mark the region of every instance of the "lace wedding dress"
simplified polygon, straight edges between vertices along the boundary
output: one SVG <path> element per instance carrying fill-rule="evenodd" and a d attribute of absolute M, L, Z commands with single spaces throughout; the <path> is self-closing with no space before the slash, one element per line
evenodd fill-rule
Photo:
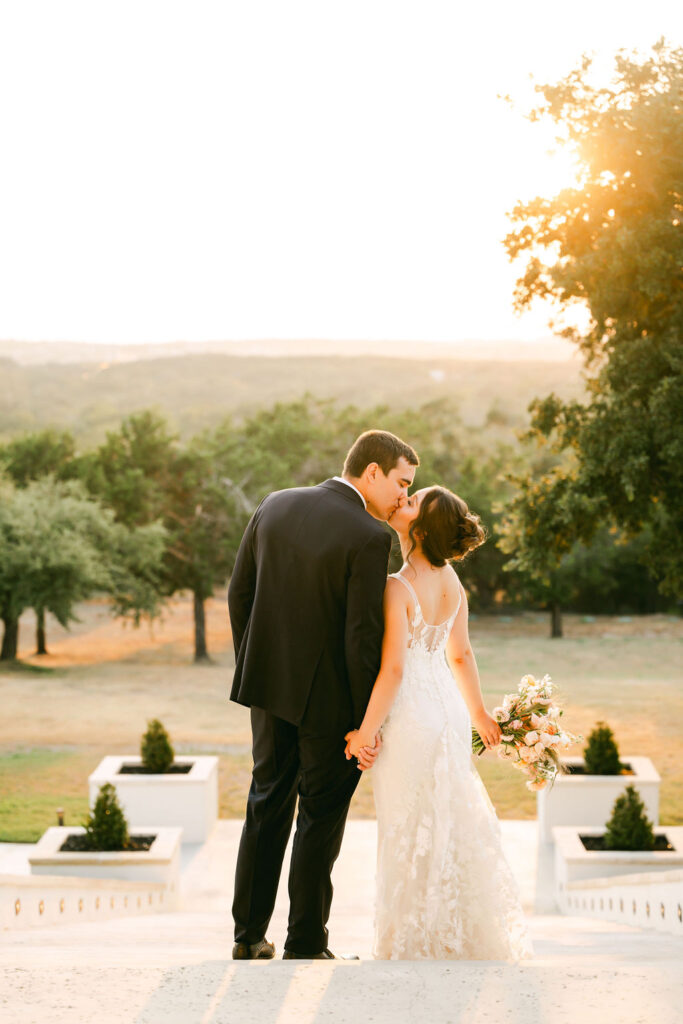
<path fill-rule="evenodd" d="M 459 610 L 459 605 L 447 621 L 434 626 L 425 622 L 414 588 L 400 574 L 394 574 L 409 590 L 415 604 L 403 677 L 394 705 L 382 728 L 383 748 L 372 771 L 378 827 L 377 890 L 374 957 L 380 959 L 523 959 L 533 956 L 516 883 L 503 854 L 500 827 L 495 811 L 471 758 L 471 722 L 467 707 L 445 659 L 446 641 Z"/>

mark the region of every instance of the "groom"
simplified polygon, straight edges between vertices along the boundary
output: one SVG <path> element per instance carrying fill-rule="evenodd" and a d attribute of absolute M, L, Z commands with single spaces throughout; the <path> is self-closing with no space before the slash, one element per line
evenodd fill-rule
<path fill-rule="evenodd" d="M 372 430 L 361 435 L 347 454 L 342 475 L 315 486 L 273 492 L 262 501 L 248 524 L 239 549 L 227 596 L 237 664 L 230 698 L 251 708 L 254 768 L 237 862 L 233 911 L 235 923 L 234 959 L 270 959 L 276 950 L 264 937 L 273 911 L 282 864 L 298 798 L 298 812 L 289 877 L 290 912 L 284 959 L 335 959 L 329 949 L 327 924 L 332 900 L 331 871 L 340 849 L 348 808 L 360 777 L 357 765 L 344 756 L 344 735 L 360 724 L 379 668 L 383 630 L 382 606 L 390 544 L 390 534 L 380 525 L 404 502 L 419 460 L 412 448 L 390 432 Z M 375 759 L 371 753 L 362 762 L 369 768 Z"/>

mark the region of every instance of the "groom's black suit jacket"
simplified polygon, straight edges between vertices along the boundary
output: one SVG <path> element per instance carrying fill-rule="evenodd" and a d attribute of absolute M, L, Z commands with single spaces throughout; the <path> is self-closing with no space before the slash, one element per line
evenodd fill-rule
<path fill-rule="evenodd" d="M 360 725 L 380 663 L 383 628 L 382 602 L 391 543 L 388 531 L 364 509 L 360 496 L 346 484 L 332 479 L 312 487 L 288 489 L 267 495 L 253 515 L 242 539 L 228 591 L 228 600 L 236 660 L 231 700 L 261 709 L 298 726 L 306 713 L 306 726 L 326 732 Z"/>

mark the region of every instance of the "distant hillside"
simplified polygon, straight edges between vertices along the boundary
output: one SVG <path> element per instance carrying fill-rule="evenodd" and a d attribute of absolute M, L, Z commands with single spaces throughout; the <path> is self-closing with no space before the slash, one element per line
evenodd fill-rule
<path fill-rule="evenodd" d="M 331 357 L 340 356 L 354 358 L 368 356 L 419 360 L 446 359 L 563 362 L 575 357 L 575 348 L 566 340 L 553 336 L 522 341 L 507 339 L 462 339 L 450 342 L 370 341 L 318 339 L 269 339 L 213 342 L 183 341 L 153 344 L 119 344 L 64 342 L 29 342 L 0 340 L 0 358 L 10 358 L 22 365 L 53 363 L 117 363 L 210 353 L 246 357 L 250 356 L 287 357 Z"/>
<path fill-rule="evenodd" d="M 515 362 L 459 360 L 450 358 L 396 359 L 378 356 L 343 357 L 331 356 L 277 358 L 206 353 L 118 363 L 86 363 L 20 364 L 9 358 L 0 358 L 0 438 L 7 439 L 11 435 L 49 425 L 69 427 L 82 442 L 98 441 L 128 413 L 147 407 L 158 407 L 184 437 L 216 422 L 229 413 L 245 414 L 256 408 L 301 397 L 305 393 L 363 407 L 385 404 L 409 408 L 446 395 L 456 401 L 466 424 L 481 426 L 494 404 L 498 423 L 513 425 L 523 422 L 530 399 L 554 391 L 562 397 L 577 396 L 583 391 L 578 368 L 575 362 Z"/>

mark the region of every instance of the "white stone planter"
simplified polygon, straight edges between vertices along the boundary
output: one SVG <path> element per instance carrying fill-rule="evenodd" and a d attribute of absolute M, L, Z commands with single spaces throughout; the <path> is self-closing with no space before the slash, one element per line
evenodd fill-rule
<path fill-rule="evenodd" d="M 552 831 L 555 826 L 575 825 L 603 827 L 611 815 L 615 800 L 622 794 L 628 785 L 633 785 L 644 802 L 646 813 L 655 826 L 659 820 L 659 796 L 660 778 L 650 758 L 642 756 L 624 756 L 620 760 L 631 767 L 633 775 L 592 775 L 580 774 L 558 775 L 552 788 L 547 787 L 537 792 L 537 811 L 539 830 L 539 837 L 542 842 L 552 842 Z M 562 761 L 569 766 L 584 764 L 582 756 L 566 756 Z"/>
<path fill-rule="evenodd" d="M 142 763 L 140 755 L 106 756 L 88 778 L 90 807 L 94 805 L 100 787 L 107 782 L 114 786 L 130 827 L 139 830 L 143 825 L 182 827 L 184 843 L 198 843 L 206 840 L 218 817 L 218 758 L 214 756 L 178 756 L 173 763 L 193 765 L 188 773 L 148 774 L 120 774 L 121 765 L 138 765 Z"/>
<path fill-rule="evenodd" d="M 560 826 L 553 829 L 556 895 L 561 907 L 565 901 L 567 885 L 586 879 L 601 878 L 645 872 L 651 873 L 683 868 L 683 826 L 658 826 L 654 828 L 655 835 L 666 835 L 675 850 L 669 851 L 630 851 L 586 850 L 579 835 L 596 836 L 604 834 L 604 827 Z"/>
<path fill-rule="evenodd" d="M 169 892 L 177 893 L 180 867 L 180 846 L 182 830 L 178 828 L 163 828 L 148 825 L 134 830 L 135 833 L 157 836 L 148 851 L 105 851 L 63 852 L 59 849 L 69 835 L 84 834 L 85 829 L 77 826 L 66 826 L 52 827 L 45 832 L 28 858 L 32 874 L 76 876 L 82 878 L 116 879 L 127 881 L 162 883 Z"/>

